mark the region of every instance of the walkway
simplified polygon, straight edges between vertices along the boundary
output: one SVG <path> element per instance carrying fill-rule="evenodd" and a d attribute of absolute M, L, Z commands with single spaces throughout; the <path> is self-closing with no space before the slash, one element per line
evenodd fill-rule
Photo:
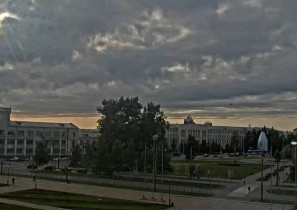
<path fill-rule="evenodd" d="M 263 203 L 255 203 L 251 202 L 221 199 L 201 198 L 185 196 L 171 195 L 171 201 L 175 203 L 173 210 L 189 210 L 198 209 L 221 210 L 249 210 L 252 208 L 255 210 L 266 210 L 270 209 L 270 205 Z M 90 195 L 101 197 L 108 197 L 113 198 L 130 200 L 137 201 L 141 201 L 143 193 L 142 191 L 129 190 L 125 189 L 119 189 L 104 187 L 94 186 L 79 184 L 68 184 L 61 182 L 38 180 L 38 188 L 42 189 L 51 190 Z M 16 188 L 22 189 L 27 188 L 34 188 L 34 184 L 32 179 L 18 177 L 16 181 Z M 166 205 L 168 202 L 168 194 L 155 193 L 154 196 L 158 201 L 154 201 L 146 200 L 143 202 L 156 203 L 160 204 L 161 195 L 166 201 Z M 279 210 L 283 209 L 281 205 L 273 205 L 274 210 Z M 6 177 L 0 175 L 0 182 L 5 183 L 6 181 Z M 152 197 L 152 192 L 145 192 L 144 195 L 148 198 Z M 291 206 L 285 206 L 285 209 L 291 209 Z M 4 188 L 15 188 L 10 186 Z"/>

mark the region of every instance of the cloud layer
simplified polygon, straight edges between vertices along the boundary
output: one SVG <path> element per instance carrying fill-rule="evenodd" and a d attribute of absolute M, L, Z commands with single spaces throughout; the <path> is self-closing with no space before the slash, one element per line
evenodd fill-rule
<path fill-rule="evenodd" d="M 96 114 L 95 109 L 104 98 L 117 98 L 121 96 L 139 96 L 143 103 L 151 100 L 161 104 L 170 119 L 181 119 L 189 114 L 201 119 L 221 120 L 226 119 L 250 119 L 257 126 L 257 119 L 282 118 L 292 119 L 297 117 L 297 87 L 296 83 L 297 31 L 296 15 L 297 2 L 284 0 L 224 0 L 216 1 L 200 0 L 190 0 L 183 2 L 176 0 L 152 1 L 132 0 L 91 0 L 87 2 L 79 0 L 2 0 L 0 10 L 0 106 L 12 106 L 22 117 L 47 116 L 81 116 L 90 117 Z M 284 126 L 277 124 L 275 126 L 291 129 L 297 126 L 293 124 Z"/>

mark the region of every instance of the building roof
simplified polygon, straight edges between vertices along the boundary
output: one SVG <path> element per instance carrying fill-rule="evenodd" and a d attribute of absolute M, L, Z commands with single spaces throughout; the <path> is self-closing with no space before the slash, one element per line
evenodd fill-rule
<path fill-rule="evenodd" d="M 78 130 L 78 127 L 71 123 L 57 123 L 41 122 L 37 122 L 19 121 L 10 121 L 10 126 L 27 127 L 36 127 L 53 128 L 77 128 Z"/>

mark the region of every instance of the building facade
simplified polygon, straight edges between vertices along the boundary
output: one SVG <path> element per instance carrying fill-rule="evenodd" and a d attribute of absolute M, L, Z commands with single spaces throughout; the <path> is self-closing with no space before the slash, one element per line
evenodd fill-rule
<path fill-rule="evenodd" d="M 189 116 L 184 120 L 184 124 L 171 124 L 169 129 L 167 131 L 166 136 L 169 146 L 174 144 L 176 148 L 180 148 L 181 144 L 187 144 L 189 135 L 194 136 L 196 141 L 200 143 L 204 140 L 208 143 L 216 143 L 225 149 L 226 143 L 230 144 L 231 138 L 235 133 L 238 135 L 240 141 L 240 145 L 244 146 L 243 141 L 247 132 L 252 130 L 254 128 L 248 127 L 241 127 L 219 126 L 213 126 L 211 122 L 206 122 L 203 124 L 196 124 L 190 116 Z M 258 129 L 260 128 L 255 128 Z"/>
<path fill-rule="evenodd" d="M 0 108 L 0 155 L 3 157 L 13 157 L 11 156 L 28 157 L 34 155 L 37 143 L 38 142 L 43 141 L 47 143 L 48 147 L 51 156 L 66 156 L 70 155 L 74 146 L 78 143 L 79 135 L 79 128 L 71 123 L 52 123 L 36 122 L 14 121 L 10 121 L 11 108 Z"/>

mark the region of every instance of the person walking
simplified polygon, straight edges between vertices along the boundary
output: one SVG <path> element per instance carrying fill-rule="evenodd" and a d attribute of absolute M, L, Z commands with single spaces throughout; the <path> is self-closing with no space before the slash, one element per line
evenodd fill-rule
<path fill-rule="evenodd" d="M 248 188 L 249 194 L 250 194 L 251 189 L 250 185 Z"/>
<path fill-rule="evenodd" d="M 15 182 L 15 178 L 12 178 L 12 184 L 14 187 Z"/>

